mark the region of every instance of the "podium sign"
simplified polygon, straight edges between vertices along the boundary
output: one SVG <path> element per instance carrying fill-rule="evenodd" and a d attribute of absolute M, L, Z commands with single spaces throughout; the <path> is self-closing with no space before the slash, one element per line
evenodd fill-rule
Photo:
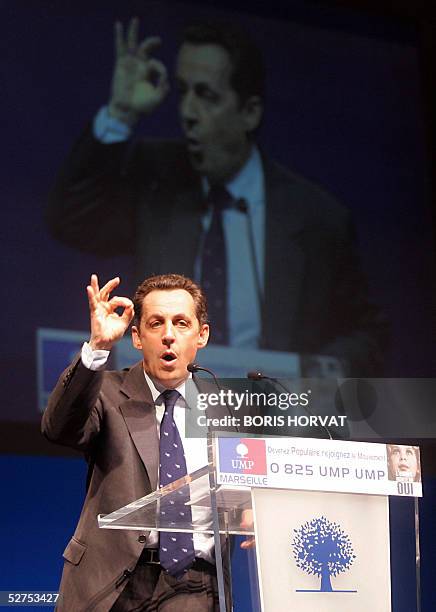
<path fill-rule="evenodd" d="M 369 443 L 308 438 L 248 438 L 222 437 L 216 439 L 217 475 L 217 482 L 222 485 L 341 492 L 360 493 L 374 495 L 396 495 L 412 497 L 422 497 L 422 489 L 419 447 L 406 445 Z"/>
<path fill-rule="evenodd" d="M 261 603 L 263 612 L 285 612 L 291 611 L 318 612 L 367 612 L 371 610 L 382 612 L 391 612 L 390 559 L 388 497 L 351 494 L 257 489 L 252 490 L 255 521 L 256 547 Z"/>
<path fill-rule="evenodd" d="M 419 448 L 406 445 L 390 445 L 314 439 L 218 437 L 210 440 L 208 465 L 110 514 L 98 516 L 99 527 L 109 529 L 124 529 L 145 532 L 149 530 L 197 533 L 214 537 L 220 598 L 220 612 L 230 612 L 225 603 L 222 558 L 230 566 L 229 535 L 256 535 L 257 573 L 250 568 L 247 577 L 252 593 L 260 592 L 261 612 L 362 612 L 391 612 L 391 575 L 388 495 L 415 498 L 415 553 L 411 573 L 416 572 L 416 601 L 419 601 L 418 497 L 422 495 Z M 161 502 L 175 503 L 181 490 L 193 511 L 175 524 L 160 513 Z M 253 522 L 247 516 L 251 507 L 253 511 Z M 392 576 L 396 577 L 394 556 Z M 411 534 L 414 523 L 409 521 Z"/>
<path fill-rule="evenodd" d="M 296 438 L 244 438 L 228 437 L 215 439 L 217 482 L 225 486 L 251 488 L 260 598 L 262 612 L 286 612 L 290 610 L 309 612 L 365 612 L 369 609 L 379 612 L 391 612 L 391 584 L 388 495 L 421 497 L 422 491 L 419 449 L 414 446 Z"/>

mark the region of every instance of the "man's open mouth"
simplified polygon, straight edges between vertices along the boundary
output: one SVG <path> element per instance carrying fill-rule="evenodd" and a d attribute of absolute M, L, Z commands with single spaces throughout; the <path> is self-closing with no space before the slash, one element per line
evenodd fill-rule
<path fill-rule="evenodd" d="M 193 153 L 197 153 L 201 151 L 202 146 L 200 142 L 196 139 L 191 137 L 186 137 L 186 142 L 188 150 L 189 151 Z"/>
<path fill-rule="evenodd" d="M 167 352 L 162 355 L 161 354 L 161 359 L 168 363 L 170 363 L 177 359 L 177 355 L 173 352 Z"/>

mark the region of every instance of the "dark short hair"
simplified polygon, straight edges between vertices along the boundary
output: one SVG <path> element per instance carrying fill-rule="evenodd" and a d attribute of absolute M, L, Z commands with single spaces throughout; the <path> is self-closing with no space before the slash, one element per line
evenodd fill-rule
<path fill-rule="evenodd" d="M 137 288 L 133 298 L 134 308 L 134 324 L 139 327 L 142 316 L 142 309 L 144 298 L 153 291 L 158 290 L 168 291 L 181 289 L 186 291 L 192 296 L 195 306 L 196 317 L 201 325 L 207 323 L 208 319 L 206 298 L 201 288 L 189 278 L 178 274 L 164 274 L 150 277 L 145 279 Z"/>
<path fill-rule="evenodd" d="M 265 72 L 263 58 L 260 50 L 248 33 L 238 25 L 232 23 L 216 22 L 204 22 L 188 26 L 183 32 L 181 44 L 187 43 L 197 45 L 215 44 L 224 48 L 229 54 L 232 65 L 230 84 L 239 97 L 239 104 L 243 104 L 252 96 L 260 96 L 263 100 L 265 92 Z"/>

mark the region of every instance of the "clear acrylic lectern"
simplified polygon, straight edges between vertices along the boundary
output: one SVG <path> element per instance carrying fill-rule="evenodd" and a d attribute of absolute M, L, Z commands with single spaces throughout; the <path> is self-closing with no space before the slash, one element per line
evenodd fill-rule
<path fill-rule="evenodd" d="M 247 569 L 253 603 L 250 612 L 284 612 L 290 609 L 306 612 L 366 611 L 370 608 L 379 612 L 402 612 L 403 597 L 392 597 L 391 591 L 406 580 L 396 566 L 399 549 L 410 556 L 409 577 L 413 590 L 413 605 L 416 612 L 420 612 L 419 572 L 420 564 L 418 498 L 398 500 L 409 503 L 406 531 L 401 527 L 393 534 L 389 527 L 389 514 L 398 515 L 398 508 L 389 508 L 389 496 L 312 490 L 269 488 L 228 485 L 217 485 L 216 441 L 211 438 L 209 442 L 210 464 L 174 482 L 107 515 L 99 515 L 98 520 L 100 528 L 137 530 L 143 532 L 151 530 L 210 534 L 214 537 L 219 593 L 220 612 L 231 612 L 230 581 L 225 582 L 223 567 L 231 568 L 229 537 L 233 535 L 256 536 L 256 563 L 253 555 Z M 160 505 L 165 498 L 165 504 L 176 502 L 182 490 L 192 510 L 175 523 L 167 521 L 160 513 Z M 289 439 L 289 444 L 295 444 L 295 439 Z M 345 583 L 340 577 L 347 574 Z"/>

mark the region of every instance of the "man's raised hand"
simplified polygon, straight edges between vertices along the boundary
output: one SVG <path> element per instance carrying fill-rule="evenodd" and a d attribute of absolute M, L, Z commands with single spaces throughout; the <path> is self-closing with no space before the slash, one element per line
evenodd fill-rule
<path fill-rule="evenodd" d="M 97 275 L 93 274 L 90 283 L 87 287 L 87 291 L 90 313 L 91 336 L 90 341 L 90 345 L 93 350 L 101 349 L 110 350 L 115 343 L 122 338 L 130 323 L 134 314 L 134 309 L 132 301 L 128 298 L 115 296 L 109 299 L 110 294 L 119 284 L 121 280 L 117 277 L 108 281 L 100 290 Z M 121 315 L 116 312 L 117 308 L 123 308 Z"/>
<path fill-rule="evenodd" d="M 126 123 L 133 124 L 138 120 L 140 114 L 148 114 L 154 111 L 162 102 L 169 90 L 167 71 L 163 63 L 154 58 L 150 57 L 151 52 L 160 45 L 160 37 L 149 37 L 140 42 L 138 39 L 139 19 L 134 17 L 129 23 L 124 34 L 123 25 L 119 22 L 115 22 L 115 53 L 116 59 L 112 82 L 112 90 L 109 105 L 109 113 L 116 118 Z"/>

